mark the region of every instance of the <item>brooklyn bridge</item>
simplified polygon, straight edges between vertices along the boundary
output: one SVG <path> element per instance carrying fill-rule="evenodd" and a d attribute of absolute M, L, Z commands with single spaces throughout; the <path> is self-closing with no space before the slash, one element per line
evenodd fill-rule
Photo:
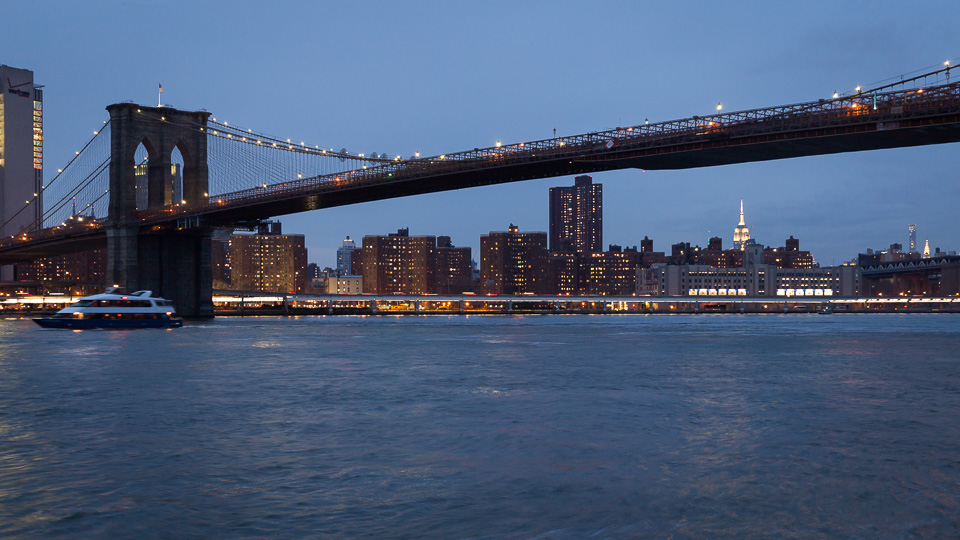
<path fill-rule="evenodd" d="M 184 316 L 213 316 L 210 238 L 216 227 L 236 227 L 277 216 L 377 200 L 542 178 L 624 169 L 680 169 L 960 141 L 960 82 L 949 82 L 952 65 L 895 83 L 802 103 L 732 112 L 717 111 L 684 119 L 619 127 L 609 130 L 492 146 L 433 156 L 354 153 L 260 133 L 216 119 L 211 113 L 122 103 L 107 106 L 109 117 L 71 161 L 19 211 L 24 215 L 41 215 L 40 222 L 19 230 L 10 230 L 16 214 L 0 225 L 0 265 L 107 247 L 107 282 L 133 289 L 149 289 L 174 300 Z M 172 183 L 170 170 L 178 160 L 182 163 L 179 179 Z"/>

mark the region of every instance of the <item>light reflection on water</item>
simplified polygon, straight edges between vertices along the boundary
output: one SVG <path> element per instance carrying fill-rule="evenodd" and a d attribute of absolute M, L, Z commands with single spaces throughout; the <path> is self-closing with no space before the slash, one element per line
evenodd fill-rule
<path fill-rule="evenodd" d="M 421 317 L 329 317 L 218 319 L 172 331 L 62 332 L 36 329 L 29 321 L 0 321 L 0 536 L 135 537 L 545 537 L 901 537 L 940 538 L 960 535 L 959 319 L 940 315 L 638 316 Z"/>

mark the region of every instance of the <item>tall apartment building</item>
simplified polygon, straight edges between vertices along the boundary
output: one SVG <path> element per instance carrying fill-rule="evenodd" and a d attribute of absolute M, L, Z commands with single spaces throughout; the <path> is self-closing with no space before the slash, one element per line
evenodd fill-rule
<path fill-rule="evenodd" d="M 917 248 L 917 231 L 916 224 L 908 224 L 908 231 L 909 249 L 908 253 L 918 253 Z"/>
<path fill-rule="evenodd" d="M 550 250 L 557 252 L 599 252 L 603 250 L 602 227 L 602 184 L 593 184 L 591 175 L 575 176 L 575 184 L 571 187 L 552 187 L 549 192 L 549 218 Z"/>
<path fill-rule="evenodd" d="M 518 227 L 511 224 L 508 231 L 492 232 L 481 236 L 481 292 L 485 294 L 522 294 L 526 293 L 547 294 L 549 287 L 547 276 L 548 259 L 547 236 L 545 232 L 536 232 L 520 233 Z"/>
<path fill-rule="evenodd" d="M 0 65 L 0 236 L 8 236 L 40 228 L 42 212 L 43 130 L 43 107 L 41 86 L 34 86 L 33 71 Z M 13 265 L 0 267 L 0 281 L 11 281 L 16 278 Z M 28 206 L 24 201 L 32 201 Z"/>
<path fill-rule="evenodd" d="M 367 235 L 362 239 L 362 248 L 353 253 L 354 260 L 353 264 L 354 272 L 359 269 L 363 278 L 363 291 L 374 294 L 389 294 L 396 293 L 419 294 L 433 293 L 436 289 L 436 254 L 437 244 L 435 236 L 410 236 L 408 229 L 404 228 L 385 236 Z"/>
<path fill-rule="evenodd" d="M 473 291 L 472 250 L 470 247 L 454 247 L 449 236 L 437 236 L 436 265 L 437 294 L 458 294 L 469 291 Z"/>
<path fill-rule="evenodd" d="M 279 223 L 272 223 L 269 228 L 261 227 L 257 234 L 236 234 L 231 236 L 229 245 L 230 255 L 230 270 L 231 288 L 238 290 L 250 290 L 283 293 L 299 293 L 305 290 L 307 283 L 307 252 L 303 234 L 283 235 Z"/>

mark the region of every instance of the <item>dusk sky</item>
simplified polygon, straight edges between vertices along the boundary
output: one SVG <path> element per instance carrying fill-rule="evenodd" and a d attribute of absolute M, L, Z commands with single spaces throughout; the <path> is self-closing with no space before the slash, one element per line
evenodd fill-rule
<path fill-rule="evenodd" d="M 126 100 L 155 105 L 158 83 L 164 84 L 164 102 L 182 109 L 208 109 L 220 120 L 267 134 L 354 152 L 434 155 L 505 143 L 567 135 L 711 113 L 719 101 L 729 111 L 813 100 L 960 59 L 956 22 L 960 7 L 956 2 L 673 2 L 656 5 L 651 2 L 191 2 L 138 0 L 127 2 L 7 2 L 0 23 L 4 44 L 0 63 L 33 70 L 36 82 L 45 85 L 45 165 L 49 179 L 107 118 L 106 105 Z M 636 245 L 647 234 L 659 252 L 682 240 L 703 246 L 716 234 L 730 247 L 742 198 L 752 236 L 763 245 L 781 246 L 793 234 L 821 265 L 838 264 L 867 249 L 907 242 L 907 224 L 917 223 L 919 243 L 951 251 L 960 248 L 958 145 L 951 144 L 674 171 L 624 170 L 593 175 L 604 187 L 604 244 Z M 408 226 L 412 235 L 450 235 L 455 245 L 472 246 L 477 260 L 480 235 L 516 223 L 522 231 L 546 231 L 548 187 L 574 183 L 570 176 L 381 201 L 282 217 L 284 232 L 306 234 L 310 262 L 335 266 L 335 251 L 345 235 L 386 234 Z"/>

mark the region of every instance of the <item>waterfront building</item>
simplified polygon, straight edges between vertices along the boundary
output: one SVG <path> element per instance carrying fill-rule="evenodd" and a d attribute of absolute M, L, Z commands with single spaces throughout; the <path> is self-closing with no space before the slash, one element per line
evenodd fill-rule
<path fill-rule="evenodd" d="M 324 292 L 327 294 L 363 294 L 363 277 L 354 275 L 333 275 L 326 278 L 324 282 Z"/>
<path fill-rule="evenodd" d="M 571 187 L 552 187 L 549 191 L 549 218 L 550 250 L 556 252 L 602 252 L 602 184 L 593 184 L 591 175 L 575 176 L 575 184 Z"/>
<path fill-rule="evenodd" d="M 508 231 L 491 232 L 481 236 L 481 292 L 485 294 L 546 294 L 548 289 L 547 268 L 548 255 L 547 248 L 547 234 L 543 232 L 531 232 L 521 233 L 516 225 L 511 224 Z"/>
<path fill-rule="evenodd" d="M 741 199 L 740 204 L 740 217 L 738 225 L 735 228 L 733 242 L 735 249 L 743 250 L 745 245 L 751 240 L 749 228 L 745 225 L 743 206 L 743 202 Z"/>
<path fill-rule="evenodd" d="M 908 224 L 909 253 L 917 253 L 917 245 L 916 241 L 917 237 L 916 235 L 917 231 L 916 228 L 916 224 Z"/>
<path fill-rule="evenodd" d="M 362 275 L 364 292 L 375 294 L 391 294 L 395 293 L 424 294 L 436 292 L 436 248 L 437 244 L 435 236 L 409 236 L 409 229 L 404 228 L 386 236 L 368 235 L 363 237 L 361 248 L 352 254 L 355 259 L 360 254 L 360 258 L 352 263 L 356 275 Z"/>
<path fill-rule="evenodd" d="M 0 238 L 35 230 L 41 228 L 43 171 L 43 113 L 42 86 L 34 84 L 33 71 L 0 65 Z M 17 278 L 14 265 L 0 266 L 0 281 L 11 281 Z"/>
<path fill-rule="evenodd" d="M 242 290 L 284 293 L 301 293 L 307 288 L 307 252 L 303 234 L 282 234 L 280 222 L 273 222 L 261 226 L 256 234 L 235 234 L 231 236 L 229 245 L 230 261 L 231 287 L 236 290 Z"/>
<path fill-rule="evenodd" d="M 655 296 L 691 295 L 696 296 L 856 296 L 860 290 L 860 268 L 854 265 L 824 268 L 782 268 L 766 263 L 763 245 L 753 244 L 744 247 L 744 266 L 739 268 L 716 268 L 705 265 L 689 264 L 672 265 L 658 264 L 637 270 L 637 294 Z"/>
<path fill-rule="evenodd" d="M 437 294 L 458 294 L 473 291 L 472 249 L 468 247 L 454 247 L 449 236 L 437 236 L 436 267 Z"/>
<path fill-rule="evenodd" d="M 581 275 L 580 255 L 574 252 L 549 252 L 547 277 L 549 282 L 547 289 L 549 294 L 566 295 L 578 295 L 583 294 L 582 284 L 584 280 Z"/>
<path fill-rule="evenodd" d="M 356 249 L 356 244 L 348 235 L 343 242 L 341 247 L 337 249 L 337 267 L 336 269 L 339 275 L 350 275 L 353 273 L 352 264 L 353 254 Z"/>

